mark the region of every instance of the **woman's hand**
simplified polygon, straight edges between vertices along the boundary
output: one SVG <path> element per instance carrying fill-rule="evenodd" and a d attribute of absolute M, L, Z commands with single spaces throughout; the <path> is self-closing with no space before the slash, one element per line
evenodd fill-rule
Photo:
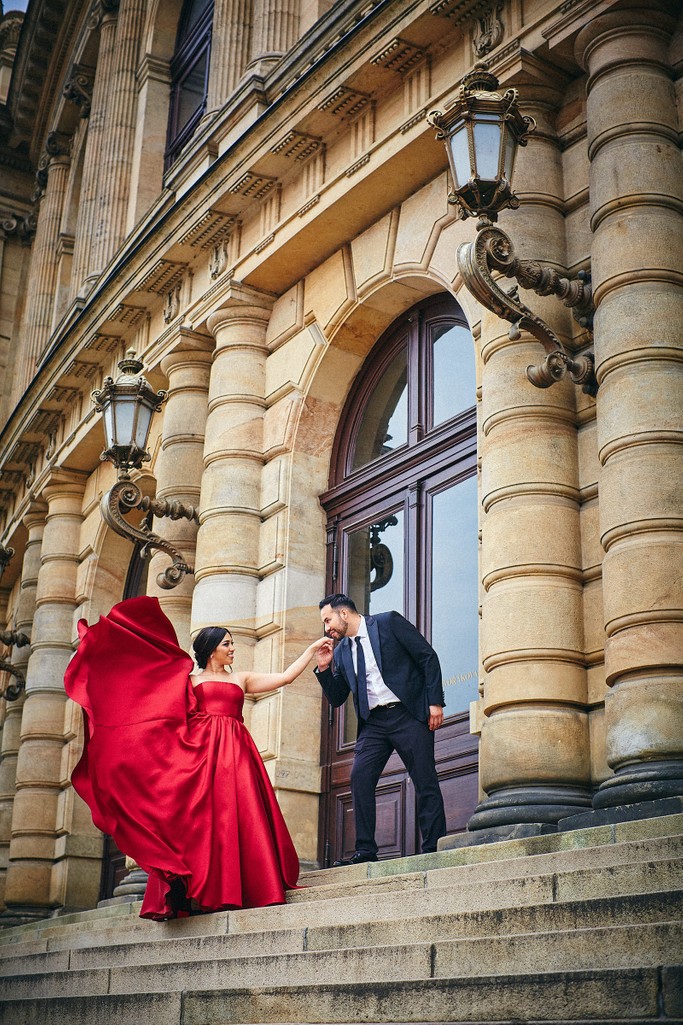
<path fill-rule="evenodd" d="M 325 637 L 316 641 L 311 646 L 317 654 L 317 666 L 320 671 L 328 669 L 331 664 L 333 657 L 334 645 L 332 639 Z"/>

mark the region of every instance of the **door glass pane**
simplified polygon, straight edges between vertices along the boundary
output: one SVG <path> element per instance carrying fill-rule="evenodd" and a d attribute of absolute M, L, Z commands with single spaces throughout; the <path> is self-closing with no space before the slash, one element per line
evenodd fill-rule
<path fill-rule="evenodd" d="M 373 614 L 394 610 L 404 613 L 404 517 L 402 509 L 377 520 L 372 524 L 348 534 L 348 594 L 355 601 L 360 614 Z M 353 743 L 356 737 L 357 721 L 351 696 L 345 706 L 343 733 L 343 744 Z"/>
<path fill-rule="evenodd" d="M 435 329 L 432 341 L 433 349 L 433 410 L 432 425 L 435 426 L 474 406 L 476 385 L 472 337 L 467 327 L 456 325 L 452 326 L 442 325 Z"/>
<path fill-rule="evenodd" d="M 433 496 L 432 505 L 432 644 L 439 656 L 442 667 L 446 702 L 445 716 L 465 711 L 478 694 L 478 523 L 477 482 L 475 476 Z"/>
<path fill-rule="evenodd" d="M 395 357 L 382 375 L 363 412 L 360 427 L 357 435 L 351 470 L 355 470 L 391 451 L 407 443 L 408 432 L 407 421 L 407 382 L 406 351 L 404 347 Z"/>

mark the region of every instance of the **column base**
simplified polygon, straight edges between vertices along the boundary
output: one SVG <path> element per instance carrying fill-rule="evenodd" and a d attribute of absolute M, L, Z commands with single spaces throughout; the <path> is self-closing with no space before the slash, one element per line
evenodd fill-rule
<path fill-rule="evenodd" d="M 602 783 L 593 800 L 594 809 L 610 808 L 683 796 L 683 760 L 661 760 L 644 762 L 628 765 L 616 771 L 615 775 Z"/>
<path fill-rule="evenodd" d="M 142 900 L 144 897 L 148 879 L 147 873 L 138 867 L 130 871 L 113 891 L 113 897 L 106 903 L 108 905 L 115 901 L 119 903 L 130 901 Z"/>
<path fill-rule="evenodd" d="M 683 813 L 683 797 L 674 797 L 652 801 L 644 801 L 633 804 L 593 810 L 569 816 L 558 823 L 558 831 L 562 832 L 567 831 L 605 825 L 614 825 L 619 823 L 664 817 Z"/>
<path fill-rule="evenodd" d="M 0 914 L 0 929 L 9 928 L 51 918 L 58 914 L 61 909 L 43 907 L 28 905 L 12 905 Z"/>
<path fill-rule="evenodd" d="M 514 787 L 502 789 L 491 794 L 480 803 L 468 823 L 468 831 L 514 827 L 521 825 L 548 825 L 556 827 L 559 820 L 583 808 L 589 809 L 592 805 L 590 791 L 586 788 L 567 786 L 537 786 L 533 787 Z"/>

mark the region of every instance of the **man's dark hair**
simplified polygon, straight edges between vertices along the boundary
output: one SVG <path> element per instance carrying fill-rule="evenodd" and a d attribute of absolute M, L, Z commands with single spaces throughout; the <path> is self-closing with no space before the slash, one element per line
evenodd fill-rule
<path fill-rule="evenodd" d="M 322 609 L 328 605 L 335 609 L 342 607 L 346 607 L 357 614 L 357 608 L 353 600 L 343 593 L 336 593 L 327 596 L 320 601 L 319 608 Z"/>

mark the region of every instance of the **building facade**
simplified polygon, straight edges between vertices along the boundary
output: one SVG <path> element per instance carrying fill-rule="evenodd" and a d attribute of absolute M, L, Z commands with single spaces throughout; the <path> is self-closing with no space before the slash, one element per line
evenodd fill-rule
<path fill-rule="evenodd" d="M 681 411 L 683 356 L 683 179 L 680 148 L 683 27 L 677 3 L 590 0 L 30 0 L 25 16 L 10 11 L 0 19 L 0 544 L 0 626 L 6 636 L 4 688 L 25 677 L 24 692 L 0 702 L 0 879 L 7 923 L 95 905 L 126 872 L 68 783 L 82 743 L 80 712 L 65 697 L 62 681 L 82 616 L 91 622 L 127 595 L 156 594 L 185 647 L 199 628 L 218 622 L 231 626 L 242 665 L 277 671 L 319 632 L 318 600 L 332 590 L 347 590 L 368 613 L 396 607 L 428 636 L 441 656 L 447 695 L 446 722 L 437 737 L 437 758 L 451 834 L 548 832 L 573 815 L 682 795 Z M 514 187 L 522 205 L 500 216 L 520 255 L 568 274 L 591 273 L 595 311 L 592 334 L 552 295 L 526 297 L 571 353 L 594 352 L 598 395 L 586 394 L 567 377 L 542 391 L 524 373 L 543 353 L 532 334 L 517 332 L 471 296 L 457 267 L 456 250 L 476 233 L 450 203 L 446 153 L 425 116 L 453 102 L 463 77 L 482 59 L 538 125 L 517 162 Z M 348 778 L 356 728 L 349 707 L 331 715 L 310 672 L 288 689 L 250 701 L 246 714 L 304 865 L 324 865 L 354 849 Z M 157 552 L 148 563 L 101 518 L 100 499 L 116 481 L 91 395 L 131 349 L 168 399 L 153 420 L 149 462 L 133 476 L 144 495 L 197 507 L 196 519 L 157 517 L 152 528 L 175 545 L 195 571 L 170 590 L 157 584 L 169 556 Z M 419 851 L 413 787 L 398 759 L 390 761 L 378 791 L 380 852 L 385 858 Z"/>

